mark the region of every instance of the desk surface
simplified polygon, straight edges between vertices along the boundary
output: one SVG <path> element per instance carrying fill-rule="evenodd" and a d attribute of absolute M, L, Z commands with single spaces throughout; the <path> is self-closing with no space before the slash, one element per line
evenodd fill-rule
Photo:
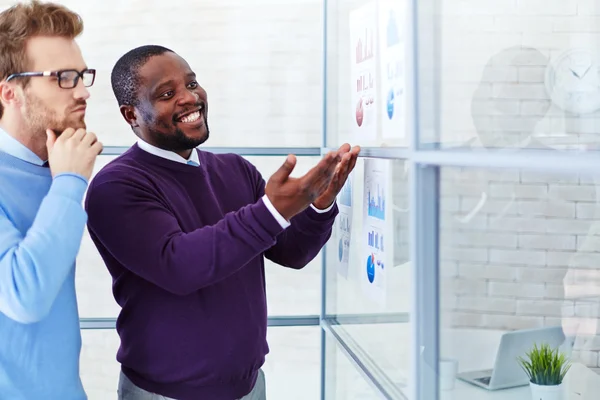
<path fill-rule="evenodd" d="M 442 357 L 458 360 L 458 372 L 488 369 L 492 367 L 495 357 L 495 352 L 498 347 L 503 331 L 451 329 L 440 336 Z M 528 385 L 515 388 L 490 391 L 463 381 L 456 378 L 454 389 L 440 391 L 440 400 L 531 400 L 531 391 Z M 598 400 L 600 396 L 600 376 L 581 364 L 577 363 L 572 365 L 565 378 L 565 400 Z"/>
<path fill-rule="evenodd" d="M 531 393 L 528 386 L 518 387 L 519 388 L 506 389 L 495 391 L 490 391 L 457 379 L 453 390 L 441 391 L 441 400 L 473 400 L 477 399 L 504 400 L 531 400 Z"/>
<path fill-rule="evenodd" d="M 456 384 L 454 390 L 441 391 L 441 400 L 511 400 L 532 400 L 529 386 L 524 386 L 516 388 L 491 391 L 467 383 L 456 379 Z M 572 390 L 567 390 L 566 393 L 565 400 L 583 400 L 584 398 L 576 392 Z"/>

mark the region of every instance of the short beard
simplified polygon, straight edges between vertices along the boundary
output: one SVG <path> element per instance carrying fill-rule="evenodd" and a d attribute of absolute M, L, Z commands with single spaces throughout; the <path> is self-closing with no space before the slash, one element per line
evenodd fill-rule
<path fill-rule="evenodd" d="M 206 115 L 204 115 L 204 125 L 206 129 L 206 134 L 200 138 L 191 138 L 185 135 L 183 131 L 177 127 L 169 133 L 164 132 L 169 130 L 169 127 L 159 124 L 161 128 L 165 129 L 161 131 L 157 130 L 149 130 L 149 135 L 154 144 L 158 147 L 173 152 L 181 152 L 193 149 L 199 146 L 207 141 L 209 137 L 209 129 Z M 147 122 L 151 120 L 145 118 Z"/>
<path fill-rule="evenodd" d="M 45 106 L 41 100 L 32 94 L 25 92 L 25 101 L 23 113 L 29 134 L 35 137 L 46 137 L 46 130 L 51 129 L 59 136 L 65 129 L 69 128 L 77 129 L 81 128 L 85 129 L 86 125 L 84 119 L 73 121 L 69 121 L 65 118 L 59 119 L 57 113 Z"/>
<path fill-rule="evenodd" d="M 167 135 L 157 131 L 149 131 L 149 133 L 157 147 L 174 152 L 178 152 L 190 150 L 199 146 L 205 142 L 209 136 L 208 126 L 206 126 L 206 135 L 201 138 L 190 138 L 185 135 L 182 130 L 176 128 L 173 134 Z"/>

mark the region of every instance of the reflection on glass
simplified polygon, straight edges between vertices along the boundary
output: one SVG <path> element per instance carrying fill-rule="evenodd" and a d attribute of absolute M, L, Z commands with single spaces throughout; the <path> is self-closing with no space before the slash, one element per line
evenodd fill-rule
<path fill-rule="evenodd" d="M 441 316 L 441 346 L 440 383 L 447 382 L 455 362 L 458 374 L 483 370 L 469 376 L 484 385 L 497 385 L 504 379 L 515 397 L 528 392 L 527 381 L 516 383 L 522 376 L 513 377 L 502 368 L 493 372 L 497 375 L 495 384 L 490 369 L 504 357 L 522 373 L 511 351 L 523 357 L 533 344 L 545 342 L 566 353 L 573 366 L 566 379 L 572 389 L 584 391 L 600 382 L 600 289 L 600 241 L 598 197 L 600 193 L 597 182 L 585 176 L 554 175 L 516 170 L 490 170 L 459 168 L 443 168 L 441 173 L 440 236 Z M 483 393 L 476 382 L 468 383 L 458 379 L 454 388 L 443 391 L 443 396 L 460 395 L 469 398 Z M 500 344 L 505 333 L 513 333 L 511 343 Z"/>
<path fill-rule="evenodd" d="M 596 1 L 582 0 L 567 2 L 558 0 L 538 1 L 495 2 L 490 0 L 445 0 L 439 4 L 428 2 L 421 5 L 418 25 L 419 80 L 421 135 L 421 144 L 440 144 L 440 148 L 495 149 L 533 149 L 585 151 L 598 149 L 600 125 L 600 37 L 598 33 L 599 22 L 594 16 L 600 13 L 600 5 Z"/>
<path fill-rule="evenodd" d="M 354 343 L 362 356 L 367 357 L 384 384 L 398 392 L 404 392 L 408 383 L 410 367 L 410 327 L 409 323 L 410 297 L 410 265 L 408 261 L 408 181 L 406 162 L 398 160 L 377 160 L 364 158 L 359 160 L 351 177 L 351 190 L 350 194 L 352 207 L 341 206 L 332 237 L 327 246 L 326 299 L 327 313 L 334 330 L 346 341 Z"/>
<path fill-rule="evenodd" d="M 473 95 L 471 106 L 471 113 L 476 135 L 470 146 L 489 148 L 513 147 L 518 148 L 543 148 L 547 147 L 534 138 L 536 127 L 544 118 L 550 106 L 550 102 L 546 93 L 542 79 L 544 70 L 547 65 L 547 58 L 537 49 L 526 47 L 512 47 L 501 51 L 492 57 L 484 66 L 480 82 Z M 522 81 L 526 75 L 529 79 L 525 82 Z"/>

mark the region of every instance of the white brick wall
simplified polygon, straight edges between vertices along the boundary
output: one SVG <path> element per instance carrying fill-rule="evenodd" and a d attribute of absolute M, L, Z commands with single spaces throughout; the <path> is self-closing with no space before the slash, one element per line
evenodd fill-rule
<path fill-rule="evenodd" d="M 561 179 L 540 176 L 535 178 L 525 172 L 513 183 L 497 183 L 497 173 L 484 171 L 467 171 L 463 175 L 459 170 L 443 169 L 442 203 L 460 204 L 460 207 L 441 207 L 443 229 L 441 234 L 442 284 L 443 298 L 457 297 L 454 303 L 443 302 L 442 307 L 451 318 L 442 318 L 454 327 L 472 327 L 488 329 L 519 329 L 558 323 L 568 327 L 567 331 L 580 339 L 581 347 L 574 354 L 591 367 L 597 367 L 598 351 L 582 348 L 600 332 L 596 330 L 596 322 L 600 321 L 600 302 L 587 299 L 600 297 L 600 244 L 596 197 L 596 187 L 586 182 L 579 184 L 579 178 Z M 478 206 L 483 191 L 487 197 L 474 218 L 465 223 L 459 219 Z"/>
<path fill-rule="evenodd" d="M 134 142 L 135 137 L 120 115 L 110 87 L 110 73 L 113 65 L 122 54 L 136 46 L 146 44 L 159 44 L 167 46 L 182 55 L 197 73 L 199 82 L 208 92 L 210 108 L 209 122 L 212 134 L 207 146 L 320 146 L 322 119 L 322 6 L 319 0 L 292 0 L 281 2 L 269 0 L 222 0 L 169 2 L 138 0 L 120 2 L 116 0 L 92 1 L 58 0 L 82 15 L 85 25 L 84 33 L 79 41 L 88 64 L 99 70 L 89 103 L 88 124 L 106 145 L 128 145 Z M 0 7 L 4 8 L 14 2 L 1 0 Z"/>
<path fill-rule="evenodd" d="M 600 238 L 597 180 L 586 176 L 552 175 L 540 172 L 449 169 L 442 170 L 441 233 L 442 287 L 444 299 L 455 297 L 457 301 L 441 304 L 447 315 L 442 320 L 453 326 L 492 329 L 515 329 L 562 323 L 569 333 L 577 336 L 575 358 L 592 367 L 599 367 L 598 348 L 589 345 L 600 336 Z M 441 114 L 441 143 L 446 146 L 459 146 L 515 148 L 526 146 L 561 149 L 597 147 L 599 142 L 600 112 L 581 116 L 566 113 L 551 102 L 544 83 L 547 65 L 565 50 L 577 47 L 600 49 L 600 3 L 595 0 L 560 1 L 556 0 L 447 0 L 442 3 Z M 534 48 L 528 51 L 505 50 L 521 46 Z"/>
<path fill-rule="evenodd" d="M 506 106 L 521 117 L 513 121 L 513 129 L 525 126 L 522 118 L 527 117 L 535 126 L 535 134 L 544 137 L 542 142 L 550 146 L 572 146 L 589 142 L 596 143 L 597 139 L 586 134 L 595 134 L 600 126 L 597 113 L 583 119 L 571 116 L 554 106 L 546 112 L 548 96 L 543 85 L 545 69 L 549 61 L 568 48 L 585 47 L 596 50 L 600 45 L 599 12 L 600 6 L 592 0 L 580 0 L 571 2 L 531 0 L 519 0 L 503 2 L 467 0 L 450 0 L 443 2 L 442 27 L 442 127 L 441 138 L 444 143 L 462 143 L 467 138 L 475 136 L 476 130 L 472 119 L 471 100 L 477 87 L 496 96 L 500 96 L 507 101 L 518 100 Z M 501 51 L 514 46 L 531 46 L 540 52 L 539 56 L 513 61 L 509 56 L 491 57 Z M 566 129 L 570 132 L 566 142 L 563 137 Z M 510 121 L 506 117 L 504 123 L 510 127 Z M 489 61 L 493 62 L 484 68 Z"/>

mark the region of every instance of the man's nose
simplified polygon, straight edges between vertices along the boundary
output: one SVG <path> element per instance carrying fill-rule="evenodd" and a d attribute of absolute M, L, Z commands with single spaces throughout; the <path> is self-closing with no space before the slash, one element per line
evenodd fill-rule
<path fill-rule="evenodd" d="M 199 102 L 199 95 L 195 92 L 187 90 L 186 90 L 182 96 L 180 97 L 179 102 L 181 104 L 195 104 Z"/>
<path fill-rule="evenodd" d="M 74 90 L 74 98 L 77 99 L 82 100 L 86 100 L 90 97 L 90 93 L 87 87 L 86 88 L 82 79 L 79 79 L 77 84 L 73 90 Z"/>

